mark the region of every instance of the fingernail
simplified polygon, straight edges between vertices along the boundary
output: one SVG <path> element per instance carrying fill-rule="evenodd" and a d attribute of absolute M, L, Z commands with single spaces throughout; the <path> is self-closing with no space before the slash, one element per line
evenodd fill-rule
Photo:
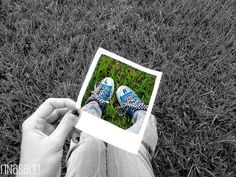
<path fill-rule="evenodd" d="M 79 116 L 80 115 L 77 109 L 73 109 L 75 110 L 72 110 L 72 114 L 76 115 L 74 116 Z"/>
<path fill-rule="evenodd" d="M 73 130 L 72 137 L 73 138 L 71 138 L 74 143 L 78 143 L 80 140 L 80 133 L 78 133 L 74 131 Z"/>
<path fill-rule="evenodd" d="M 75 139 L 77 143 L 78 142 L 80 141 L 80 137 L 76 137 Z"/>
<path fill-rule="evenodd" d="M 74 143 L 79 143 L 80 139 L 80 137 L 73 137 L 72 140 Z"/>

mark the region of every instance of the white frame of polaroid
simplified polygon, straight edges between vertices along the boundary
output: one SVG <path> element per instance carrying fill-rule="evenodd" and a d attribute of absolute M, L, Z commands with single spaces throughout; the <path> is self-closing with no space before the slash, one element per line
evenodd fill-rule
<path fill-rule="evenodd" d="M 135 154 L 137 154 L 148 122 L 149 117 L 151 113 L 159 85 L 161 80 L 162 72 L 157 71 L 146 68 L 138 64 L 128 60 L 122 57 L 117 55 L 102 48 L 99 48 L 96 53 L 90 67 L 80 91 L 78 97 L 76 107 L 78 109 L 80 109 L 80 118 L 78 122 L 75 127 L 76 128 L 101 140 L 119 148 Z M 154 86 L 151 97 L 149 102 L 147 111 L 140 132 L 136 134 L 123 129 L 116 126 L 111 123 L 86 112 L 81 110 L 81 106 L 82 100 L 94 71 L 101 56 L 101 55 L 105 55 L 114 59 L 130 66 L 137 69 L 152 75 L 156 77 Z"/>

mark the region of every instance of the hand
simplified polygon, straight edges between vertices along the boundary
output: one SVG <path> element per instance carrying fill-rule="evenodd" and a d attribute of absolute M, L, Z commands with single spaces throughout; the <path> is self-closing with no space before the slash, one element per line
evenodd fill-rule
<path fill-rule="evenodd" d="M 75 102 L 69 99 L 63 98 L 49 98 L 27 119 L 24 122 L 22 126 L 23 135 L 22 136 L 21 151 L 21 155 L 19 169 L 19 174 L 20 172 L 20 167 L 25 165 L 30 167 L 39 166 L 40 170 L 40 174 L 28 174 L 28 176 L 56 177 L 61 175 L 61 161 L 63 153 L 63 146 L 68 135 L 78 121 L 79 115 L 76 110 L 69 110 L 71 109 L 75 109 Z M 64 115 L 64 116 L 59 124 L 56 128 L 51 124 L 58 119 L 60 115 Z M 23 177 L 27 176 L 27 174 L 22 174 Z M 21 174 L 16 175 L 19 177 L 22 175 Z"/>

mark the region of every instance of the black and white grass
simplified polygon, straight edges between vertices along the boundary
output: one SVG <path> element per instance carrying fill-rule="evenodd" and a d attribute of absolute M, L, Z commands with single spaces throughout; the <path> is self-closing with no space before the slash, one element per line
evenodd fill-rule
<path fill-rule="evenodd" d="M 1 0 L 0 5 L 0 135 L 0 163 L 18 163 L 19 159 L 21 134 L 21 124 L 47 97 L 68 97 L 76 99 L 78 93 L 96 50 L 100 46 L 119 55 L 129 59 L 146 67 L 163 72 L 162 80 L 153 111 L 157 118 L 158 123 L 159 141 L 152 163 L 156 176 L 213 176 L 235 176 L 236 172 L 236 137 L 236 92 L 236 63 L 235 38 L 236 4 L 234 0 L 211 1 L 195 0 L 184 1 L 180 0 L 156 1 L 150 0 L 127 1 L 129 0 L 100 2 L 91 0 L 83 1 L 71 0 L 13 1 Z M 63 170 L 65 173 L 65 166 L 63 162 Z M 69 149 L 67 143 L 65 150 Z"/>

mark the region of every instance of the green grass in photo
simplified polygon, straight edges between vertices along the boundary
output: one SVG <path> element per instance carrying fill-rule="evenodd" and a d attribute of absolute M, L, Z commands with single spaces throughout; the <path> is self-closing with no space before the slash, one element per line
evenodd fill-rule
<path fill-rule="evenodd" d="M 102 116 L 103 119 L 108 121 L 121 128 L 126 129 L 132 126 L 131 117 L 126 114 L 123 114 L 123 110 L 118 107 L 120 106 L 115 93 L 119 86 L 124 85 L 128 86 L 136 92 L 139 97 L 143 100 L 146 105 L 148 105 L 154 85 L 155 80 L 155 76 L 146 73 L 136 69 L 123 63 L 104 55 L 102 55 L 99 60 L 92 77 L 89 83 L 82 102 L 82 106 L 85 105 L 86 101 L 89 97 L 94 89 L 94 85 L 99 82 L 106 77 L 110 77 L 114 80 L 115 84 L 115 90 L 113 95 L 108 105 L 106 105 L 105 109 Z"/>

